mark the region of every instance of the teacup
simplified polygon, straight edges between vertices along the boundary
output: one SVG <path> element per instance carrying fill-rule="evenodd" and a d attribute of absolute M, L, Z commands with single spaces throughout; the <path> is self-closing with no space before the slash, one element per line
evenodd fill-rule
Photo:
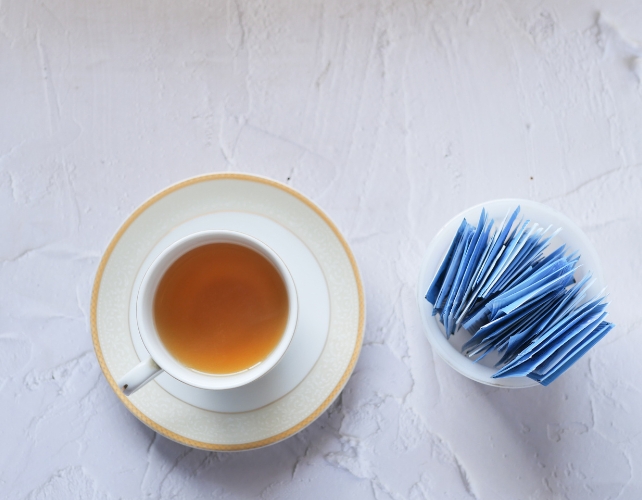
<path fill-rule="evenodd" d="M 137 293 L 136 304 L 136 321 L 141 338 L 150 355 L 117 381 L 118 385 L 125 395 L 130 395 L 164 371 L 179 381 L 198 388 L 212 390 L 230 389 L 249 384 L 269 372 L 282 358 L 288 348 L 293 337 L 297 322 L 298 302 L 296 289 L 291 274 L 279 256 L 269 247 L 258 239 L 239 232 L 224 230 L 210 230 L 192 234 L 177 241 L 162 252 L 153 262 L 145 274 Z M 255 365 L 241 371 L 223 374 L 202 372 L 189 367 L 179 361 L 168 349 L 161 339 L 154 316 L 154 302 L 157 290 L 164 276 L 176 261 L 189 252 L 202 246 L 217 243 L 229 243 L 252 250 L 267 260 L 275 269 L 282 281 L 287 295 L 287 317 L 281 337 L 267 356 Z"/>

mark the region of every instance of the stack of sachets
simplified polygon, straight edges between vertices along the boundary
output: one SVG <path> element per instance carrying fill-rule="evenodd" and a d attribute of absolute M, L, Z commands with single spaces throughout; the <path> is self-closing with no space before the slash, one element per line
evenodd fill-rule
<path fill-rule="evenodd" d="M 527 376 L 546 386 L 552 382 L 613 328 L 613 324 L 606 322 L 606 304 L 602 295 L 586 300 L 586 292 L 592 283 L 590 272 L 578 284 L 573 277 L 580 257 L 576 252 L 565 256 L 565 245 L 544 256 L 549 243 L 559 230 L 545 237 L 550 228 L 545 229 L 527 220 L 515 223 L 520 210 L 519 206 L 512 214 L 507 214 L 500 227 L 493 232 L 494 220 L 483 210 L 476 228 L 463 220 L 441 265 L 426 295 L 426 299 L 433 305 L 433 316 L 438 314 L 448 337 L 462 327 L 474 335 L 463 347 L 463 353 L 477 361 L 494 350 L 502 356 L 496 366 L 503 365 L 493 378 Z"/>

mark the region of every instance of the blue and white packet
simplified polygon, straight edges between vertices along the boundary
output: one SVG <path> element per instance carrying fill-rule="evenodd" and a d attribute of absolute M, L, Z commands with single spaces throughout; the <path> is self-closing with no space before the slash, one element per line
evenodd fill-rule
<path fill-rule="evenodd" d="M 526 376 L 546 386 L 563 373 L 615 326 L 605 320 L 607 315 L 605 299 L 602 293 L 585 301 L 587 289 L 594 283 L 589 271 L 577 284 L 574 277 L 579 265 L 580 255 L 576 252 L 567 255 L 565 244 L 546 254 L 551 241 L 560 229 L 547 236 L 552 227 L 544 228 L 527 220 L 516 222 L 520 211 L 519 207 L 507 214 L 499 227 L 493 232 L 494 222 L 483 209 L 476 227 L 463 220 L 426 294 L 426 300 L 433 305 L 432 314 L 443 324 L 447 338 L 463 328 L 473 335 L 462 347 L 462 353 L 478 362 L 494 350 L 500 354 L 496 378 Z"/>

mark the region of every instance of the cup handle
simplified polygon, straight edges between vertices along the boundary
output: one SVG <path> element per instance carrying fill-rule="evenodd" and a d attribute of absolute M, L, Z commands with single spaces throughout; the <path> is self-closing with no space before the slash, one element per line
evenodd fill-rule
<path fill-rule="evenodd" d="M 142 361 L 117 381 L 119 387 L 127 397 L 135 392 L 157 376 L 163 371 L 155 362 L 151 357 Z"/>

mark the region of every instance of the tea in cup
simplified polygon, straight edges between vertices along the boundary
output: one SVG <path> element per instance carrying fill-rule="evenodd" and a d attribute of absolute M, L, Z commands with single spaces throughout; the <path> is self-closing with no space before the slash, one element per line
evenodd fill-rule
<path fill-rule="evenodd" d="M 117 382 L 126 395 L 130 395 L 163 371 L 182 382 L 203 389 L 221 390 L 245 385 L 261 377 L 277 364 L 286 351 L 292 339 L 296 325 L 298 305 L 295 285 L 285 264 L 271 248 L 255 238 L 235 231 L 213 230 L 192 234 L 171 245 L 151 264 L 142 281 L 136 300 L 136 321 L 144 344 L 150 355 Z"/>

